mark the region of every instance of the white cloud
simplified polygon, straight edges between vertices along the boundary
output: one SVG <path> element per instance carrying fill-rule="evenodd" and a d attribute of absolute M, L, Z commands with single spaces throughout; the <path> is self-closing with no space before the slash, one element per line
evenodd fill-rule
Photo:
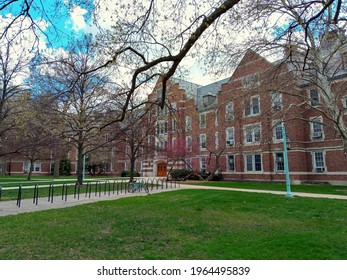
<path fill-rule="evenodd" d="M 83 16 L 89 12 L 85 9 L 84 9 L 77 5 L 75 5 L 71 11 L 70 14 L 72 25 L 72 29 L 77 32 L 81 30 L 82 30 L 86 29 L 87 25 Z"/>

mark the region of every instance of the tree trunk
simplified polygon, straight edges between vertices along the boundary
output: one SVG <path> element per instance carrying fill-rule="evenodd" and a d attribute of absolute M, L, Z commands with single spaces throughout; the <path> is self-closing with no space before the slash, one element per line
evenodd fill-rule
<path fill-rule="evenodd" d="M 215 174 L 220 167 L 219 160 L 220 155 L 218 156 L 216 156 L 215 161 L 215 167 L 208 177 L 205 179 L 208 181 L 212 181 L 215 175 Z"/>
<path fill-rule="evenodd" d="M 33 165 L 34 161 L 32 160 L 30 160 L 30 165 L 28 174 L 27 179 L 29 182 L 31 179 L 31 178 L 33 170 Z"/>
<path fill-rule="evenodd" d="M 130 161 L 130 181 L 132 182 L 134 180 L 135 166 L 135 161 L 137 161 L 133 158 L 131 158 Z"/>
<path fill-rule="evenodd" d="M 83 144 L 79 142 L 77 151 L 78 155 L 77 166 L 77 184 L 80 186 L 84 185 L 83 184 L 83 164 L 84 166 L 83 157 Z"/>
<path fill-rule="evenodd" d="M 59 177 L 60 173 L 60 161 L 59 159 L 55 159 L 54 165 L 53 176 L 54 177 L 56 178 Z"/>

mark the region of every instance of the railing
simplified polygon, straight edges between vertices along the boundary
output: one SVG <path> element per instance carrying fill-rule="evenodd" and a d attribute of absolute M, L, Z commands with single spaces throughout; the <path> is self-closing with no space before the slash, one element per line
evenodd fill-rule
<path fill-rule="evenodd" d="M 26 191 L 26 196 L 23 195 L 23 189 L 22 185 L 18 185 L 16 204 L 17 207 L 21 207 L 22 200 L 30 197 L 30 192 L 32 192 L 32 200 L 33 204 L 38 205 L 39 203 L 39 198 L 47 197 L 48 202 L 54 203 L 55 189 L 61 188 L 61 200 L 66 202 L 70 196 L 74 199 L 80 200 L 80 195 L 83 189 L 85 198 L 92 198 L 93 191 L 95 197 L 107 196 L 125 194 L 130 193 L 128 189 L 128 179 L 121 179 L 110 181 L 111 180 L 89 182 L 85 185 L 73 184 L 74 188 L 69 188 L 69 184 L 65 183 L 61 185 L 50 184 L 49 186 L 39 186 L 37 183 L 33 188 L 25 187 Z M 149 192 L 163 190 L 180 188 L 180 181 L 167 181 L 166 179 L 150 178 L 140 178 L 136 180 L 143 185 L 147 185 Z M 12 199 L 6 199 L 6 194 L 7 188 L 0 186 L 0 202 Z M 48 197 L 47 192 L 39 191 L 40 190 L 48 188 Z M 142 192 L 144 187 L 140 187 L 138 192 Z"/>

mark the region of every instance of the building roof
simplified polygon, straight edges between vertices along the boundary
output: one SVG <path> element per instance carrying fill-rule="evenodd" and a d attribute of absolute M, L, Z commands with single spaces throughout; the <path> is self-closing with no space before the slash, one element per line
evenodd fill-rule
<path fill-rule="evenodd" d="M 222 84 L 224 84 L 228 82 L 230 78 L 226 78 L 216 82 L 203 86 L 197 89 L 196 100 L 197 107 L 198 111 L 205 111 L 215 109 L 218 105 L 218 103 L 217 96 L 221 89 Z"/>
<path fill-rule="evenodd" d="M 172 78 L 170 79 L 173 84 L 179 84 L 180 88 L 185 90 L 186 92 L 186 98 L 189 99 L 194 99 L 196 95 L 198 88 L 202 87 L 200 86 L 202 85 L 197 84 L 177 78 Z"/>

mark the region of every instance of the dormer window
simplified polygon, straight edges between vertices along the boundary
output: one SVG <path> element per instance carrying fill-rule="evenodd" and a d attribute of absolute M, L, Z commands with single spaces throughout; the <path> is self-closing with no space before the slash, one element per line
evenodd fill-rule
<path fill-rule="evenodd" d="M 215 101 L 216 98 L 217 97 L 211 94 L 206 94 L 208 95 L 203 96 L 203 105 L 206 107 L 210 105 Z"/>

